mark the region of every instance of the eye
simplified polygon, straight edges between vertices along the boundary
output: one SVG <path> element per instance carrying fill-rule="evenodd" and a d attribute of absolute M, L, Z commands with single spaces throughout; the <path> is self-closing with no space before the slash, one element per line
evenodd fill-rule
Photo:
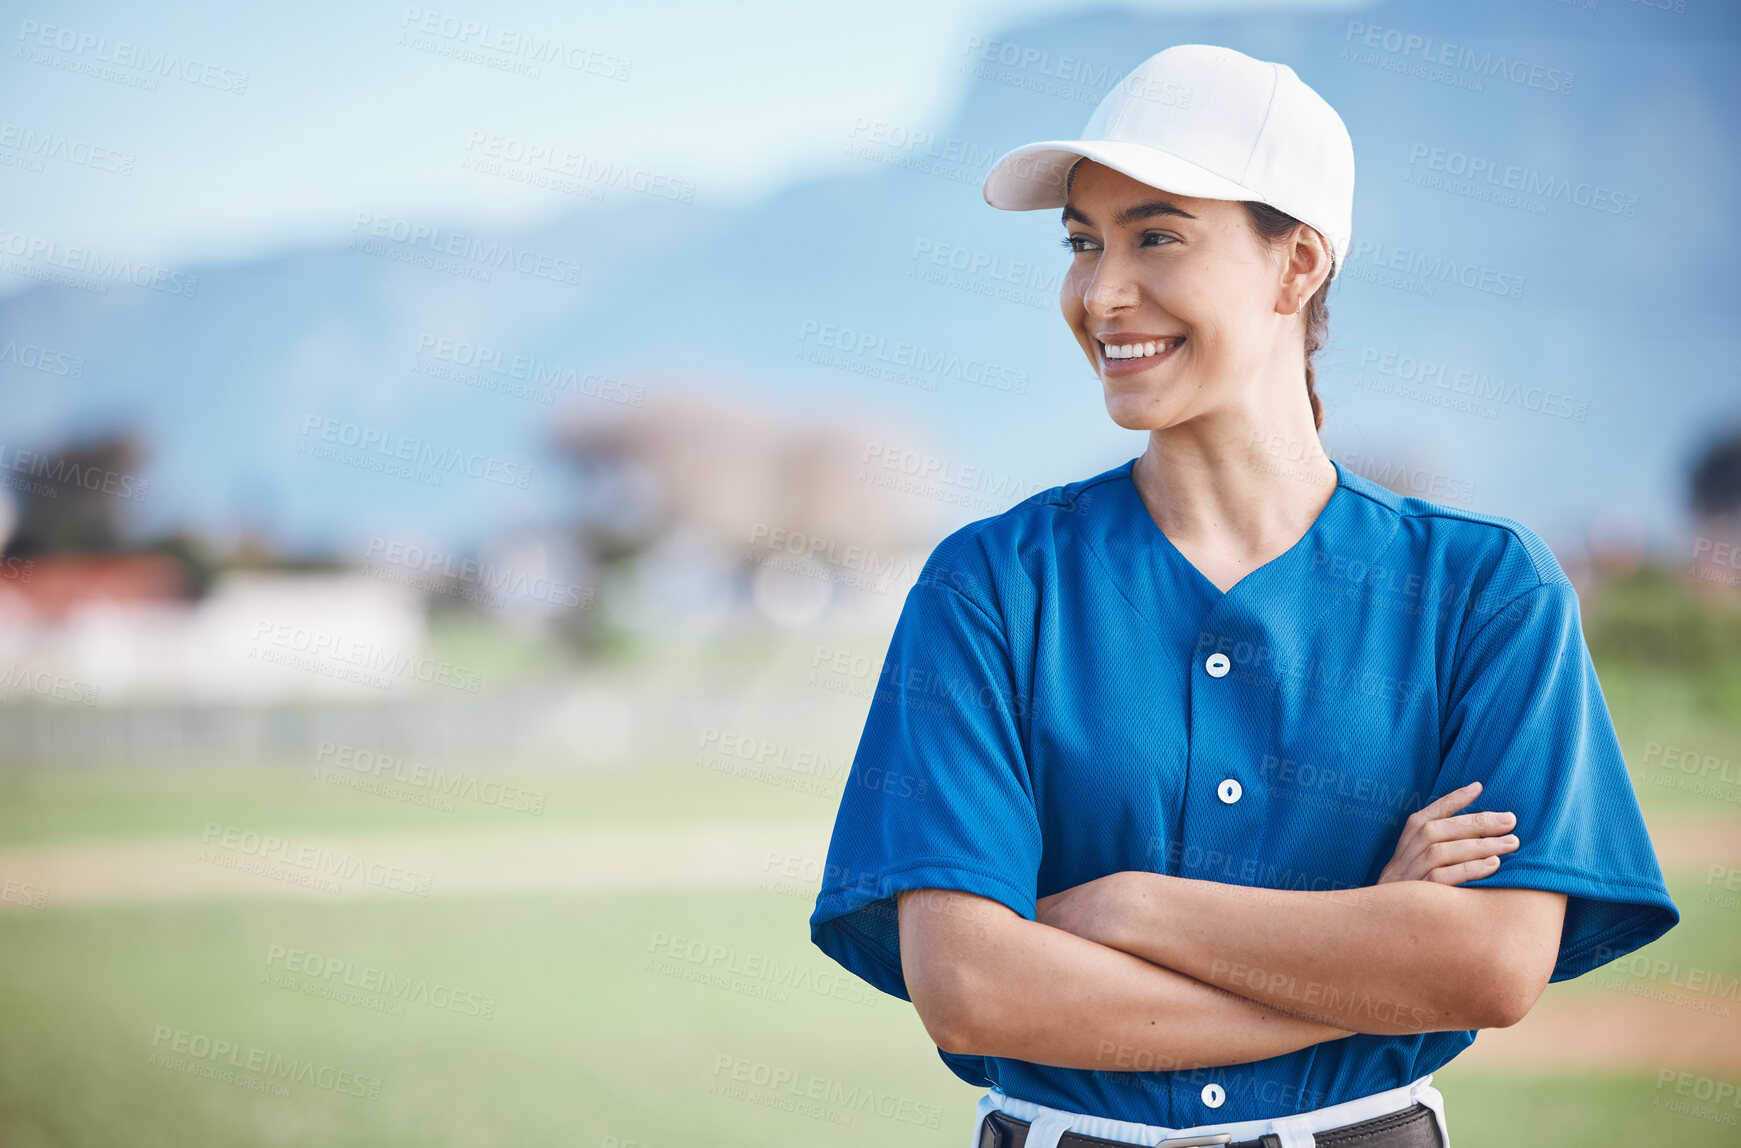
<path fill-rule="evenodd" d="M 1084 235 L 1068 235 L 1060 240 L 1061 246 L 1073 253 L 1079 253 L 1092 249 L 1078 244 L 1094 244 L 1094 239 Z M 1162 232 L 1154 231 L 1143 232 L 1142 238 L 1144 246 L 1159 246 L 1178 242 L 1178 238 Z M 1164 243 L 1148 243 L 1150 239 L 1166 241 Z"/>

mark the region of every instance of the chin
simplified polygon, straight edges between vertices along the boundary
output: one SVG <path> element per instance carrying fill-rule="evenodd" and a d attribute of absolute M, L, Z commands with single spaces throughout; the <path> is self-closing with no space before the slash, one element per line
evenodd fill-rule
<path fill-rule="evenodd" d="M 1109 416 L 1115 424 L 1124 429 L 1144 431 L 1162 429 L 1169 427 L 1180 421 L 1180 413 L 1169 403 L 1141 392 L 1133 394 L 1106 394 L 1106 408 Z"/>

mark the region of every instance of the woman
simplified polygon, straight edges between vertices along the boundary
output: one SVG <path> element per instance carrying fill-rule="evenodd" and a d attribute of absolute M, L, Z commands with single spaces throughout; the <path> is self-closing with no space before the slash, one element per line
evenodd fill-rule
<path fill-rule="evenodd" d="M 913 1003 L 945 1063 L 982 1095 L 974 1145 L 1202 1144 L 1444 1146 L 1449 1136 L 1431 1073 L 1473 1042 L 1476 1028 L 1515 1024 L 1549 982 L 1576 976 L 1651 941 L 1677 923 L 1582 636 L 1576 594 L 1546 545 L 1518 522 L 1398 496 L 1324 457 L 1311 357 L 1324 338 L 1324 294 L 1348 250 L 1353 150 L 1339 116 L 1289 69 L 1211 45 L 1178 45 L 1151 57 L 1101 102 L 1080 140 L 1030 144 L 999 159 L 984 184 L 989 204 L 1015 210 L 1062 206 L 1070 264 L 1060 295 L 1064 319 L 1098 373 L 1113 421 L 1149 433 L 1142 456 L 959 529 L 936 547 L 903 606 L 840 807 L 810 931 L 819 948 L 881 989 Z"/>

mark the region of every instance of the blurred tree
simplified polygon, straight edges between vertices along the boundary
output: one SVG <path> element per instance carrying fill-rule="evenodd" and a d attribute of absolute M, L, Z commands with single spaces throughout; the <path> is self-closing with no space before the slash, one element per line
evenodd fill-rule
<path fill-rule="evenodd" d="M 57 553 L 114 554 L 127 550 L 120 513 L 145 491 L 139 473 L 146 454 L 137 437 L 123 431 L 36 453 L 9 447 L 6 462 L 8 485 L 18 505 L 16 527 L 7 545 L 8 556 L 28 558 Z"/>
<path fill-rule="evenodd" d="M 1741 516 L 1741 428 L 1735 428 L 1718 439 L 1701 452 L 1692 465 L 1689 480 L 1689 493 L 1693 511 L 1702 519 L 1730 519 Z"/>
<path fill-rule="evenodd" d="M 142 472 L 150 454 L 138 436 L 122 430 L 32 452 L 8 447 L 0 459 L 15 508 L 15 527 L 0 544 L 6 558 L 109 557 L 125 554 L 158 554 L 174 560 L 180 570 L 180 593 L 189 599 L 205 596 L 222 567 L 234 565 L 284 565 L 269 553 L 240 553 L 221 559 L 205 538 L 179 527 L 148 541 L 139 541 L 130 527 L 130 514 L 150 488 Z"/>

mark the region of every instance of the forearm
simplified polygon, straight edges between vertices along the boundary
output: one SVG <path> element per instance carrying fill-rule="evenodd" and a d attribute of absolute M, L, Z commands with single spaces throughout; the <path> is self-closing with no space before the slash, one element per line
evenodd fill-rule
<path fill-rule="evenodd" d="M 903 931 L 904 962 L 953 969 L 956 1027 L 945 1050 L 1010 1058 L 1063 1067 L 1115 1071 L 1154 1071 L 1248 1063 L 1349 1035 L 1351 1030 L 1283 1014 L 1239 995 L 1050 926 L 1026 920 L 991 902 L 984 902 L 979 929 L 973 935 L 956 934 L 953 953 L 910 952 Z"/>
<path fill-rule="evenodd" d="M 1134 872 L 1129 917 L 1107 944 L 1286 1013 L 1365 1033 L 1392 1034 L 1485 1027 L 1497 1023 L 1486 1004 L 1495 995 L 1487 990 L 1503 972 L 1504 945 L 1488 933 L 1489 918 L 1477 903 L 1482 893 L 1423 881 L 1400 881 L 1358 889 L 1331 891 L 1275 890 Z"/>

